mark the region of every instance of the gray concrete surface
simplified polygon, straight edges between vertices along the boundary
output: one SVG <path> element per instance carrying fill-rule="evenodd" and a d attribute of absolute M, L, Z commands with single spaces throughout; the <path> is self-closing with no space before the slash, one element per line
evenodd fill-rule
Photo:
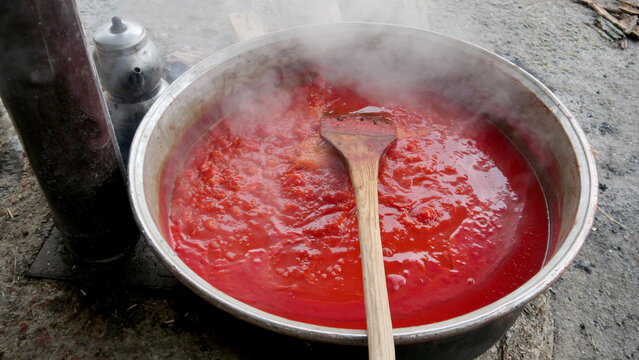
<path fill-rule="evenodd" d="M 600 36 L 592 26 L 595 16 L 589 9 L 570 0 L 490 0 L 368 1 L 339 1 L 340 19 L 406 23 L 457 37 L 491 50 L 518 64 L 550 87 L 576 117 L 594 148 L 600 179 L 600 202 L 592 232 L 576 261 L 550 290 L 530 305 L 512 330 L 481 359 L 639 359 L 639 265 L 638 240 L 639 130 L 639 42 L 630 41 L 626 51 Z M 283 358 L 361 357 L 361 351 L 299 341 L 260 330 L 221 313 L 188 292 L 165 293 L 116 288 L 106 293 L 98 288 L 86 288 L 61 282 L 29 279 L 23 276 L 53 226 L 48 210 L 5 111 L 0 109 L 0 306 L 0 359 L 236 359 Z M 260 16 L 266 31 L 299 24 L 327 20 L 321 9 L 327 1 L 240 1 L 78 0 L 79 12 L 88 34 L 113 15 L 134 18 L 147 27 L 165 56 L 176 50 L 196 50 L 212 53 L 238 41 L 227 13 L 251 10 Z"/>

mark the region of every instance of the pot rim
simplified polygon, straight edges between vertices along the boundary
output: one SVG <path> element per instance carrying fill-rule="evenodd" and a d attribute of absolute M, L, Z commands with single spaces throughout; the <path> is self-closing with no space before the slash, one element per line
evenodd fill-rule
<path fill-rule="evenodd" d="M 309 25 L 282 30 L 232 45 L 212 55 L 190 69 L 174 82 L 157 100 L 144 117 L 132 142 L 128 171 L 130 199 L 140 228 L 152 251 L 178 280 L 200 296 L 219 308 L 253 324 L 284 334 L 306 339 L 345 344 L 367 344 L 366 330 L 346 329 L 315 325 L 287 319 L 263 311 L 239 301 L 216 289 L 194 272 L 178 257 L 165 240 L 160 229 L 156 225 L 145 201 L 143 167 L 146 146 L 153 130 L 162 114 L 189 85 L 212 68 L 248 51 L 274 43 L 320 32 L 366 31 L 381 32 L 399 32 L 404 34 L 430 38 L 435 41 L 453 43 L 464 51 L 492 63 L 497 68 L 523 84 L 544 103 L 558 120 L 572 143 L 581 180 L 581 194 L 575 218 L 577 219 L 562 245 L 534 276 L 518 288 L 495 302 L 469 313 L 447 320 L 425 325 L 393 329 L 395 344 L 406 344 L 434 340 L 460 334 L 519 310 L 527 303 L 540 294 L 559 278 L 575 258 L 588 235 L 594 220 L 598 193 L 598 185 L 595 161 L 585 135 L 570 112 L 550 90 L 533 76 L 516 65 L 494 53 L 467 42 L 431 31 L 398 25 L 358 22 L 348 23 Z"/>

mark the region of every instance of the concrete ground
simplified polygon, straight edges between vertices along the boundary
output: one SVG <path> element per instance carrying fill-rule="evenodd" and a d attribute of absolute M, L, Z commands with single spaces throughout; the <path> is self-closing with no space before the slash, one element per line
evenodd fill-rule
<path fill-rule="evenodd" d="M 426 28 L 474 43 L 498 54 L 526 69 L 550 88 L 575 116 L 593 147 L 600 178 L 599 207 L 591 234 L 575 262 L 552 287 L 529 306 L 511 331 L 481 359 L 639 359 L 639 241 L 637 236 L 639 208 L 639 127 L 639 42 L 630 41 L 626 50 L 602 37 L 592 25 L 596 15 L 586 7 L 570 0 L 492 0 L 478 1 L 464 0 L 312 1 L 298 2 L 281 0 L 241 1 L 77 0 L 81 18 L 89 35 L 113 15 L 136 19 L 146 27 L 165 56 L 179 50 L 213 53 L 239 40 L 228 14 L 252 11 L 262 22 L 264 31 L 335 19 L 335 3 L 341 20 L 391 22 Z M 30 279 L 24 276 L 43 242 L 54 229 L 50 214 L 4 108 L 0 110 L 0 297 L 0 359 L 233 359 L 288 358 L 362 357 L 359 349 L 339 348 L 297 340 L 255 328 L 217 310 L 187 291 L 163 292 L 126 288 L 88 288 L 58 281 Z M 252 36 L 250 30 L 239 37 Z"/>

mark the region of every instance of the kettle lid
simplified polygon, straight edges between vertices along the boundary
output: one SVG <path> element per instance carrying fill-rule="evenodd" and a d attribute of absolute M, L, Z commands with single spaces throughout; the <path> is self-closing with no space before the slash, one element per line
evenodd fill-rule
<path fill-rule="evenodd" d="M 115 15 L 110 23 L 106 23 L 99 27 L 96 31 L 93 38 L 95 45 L 101 50 L 123 50 L 135 46 L 145 39 L 146 35 L 146 31 L 142 25 L 132 21 L 125 21 Z"/>

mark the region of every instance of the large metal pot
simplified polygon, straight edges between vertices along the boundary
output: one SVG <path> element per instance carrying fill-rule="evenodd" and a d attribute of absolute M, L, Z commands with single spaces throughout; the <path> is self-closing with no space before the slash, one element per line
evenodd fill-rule
<path fill-rule="evenodd" d="M 449 359 L 468 359 L 481 353 L 502 336 L 519 314 L 522 307 L 554 282 L 573 260 L 588 234 L 596 209 L 597 179 L 594 161 L 588 143 L 571 114 L 547 88 L 523 70 L 494 54 L 464 42 L 426 31 L 389 25 L 359 23 L 312 26 L 286 30 L 232 46 L 208 58 L 183 75 L 158 99 L 141 123 L 132 145 L 129 169 L 130 193 L 139 224 L 153 251 L 180 281 L 214 305 L 247 321 L 274 331 L 302 338 L 345 344 L 366 344 L 366 331 L 318 326 L 289 320 L 264 312 L 230 297 L 206 282 L 184 264 L 167 243 L 166 235 L 159 219 L 166 197 L 160 196 L 164 164 L 168 158 L 183 156 L 185 137 L 190 144 L 208 125 L 200 121 L 204 115 L 217 111 L 214 121 L 225 114 L 214 105 L 253 78 L 267 71 L 289 67 L 302 63 L 319 63 L 333 68 L 336 76 L 346 75 L 375 82 L 380 76 L 394 81 L 383 84 L 391 91 L 412 86 L 423 86 L 441 92 L 488 116 L 526 157 L 538 175 L 547 199 L 551 224 L 547 256 L 543 268 L 525 284 L 496 302 L 470 313 L 445 321 L 422 326 L 393 329 L 399 354 L 419 352 L 421 356 L 436 356 Z"/>

